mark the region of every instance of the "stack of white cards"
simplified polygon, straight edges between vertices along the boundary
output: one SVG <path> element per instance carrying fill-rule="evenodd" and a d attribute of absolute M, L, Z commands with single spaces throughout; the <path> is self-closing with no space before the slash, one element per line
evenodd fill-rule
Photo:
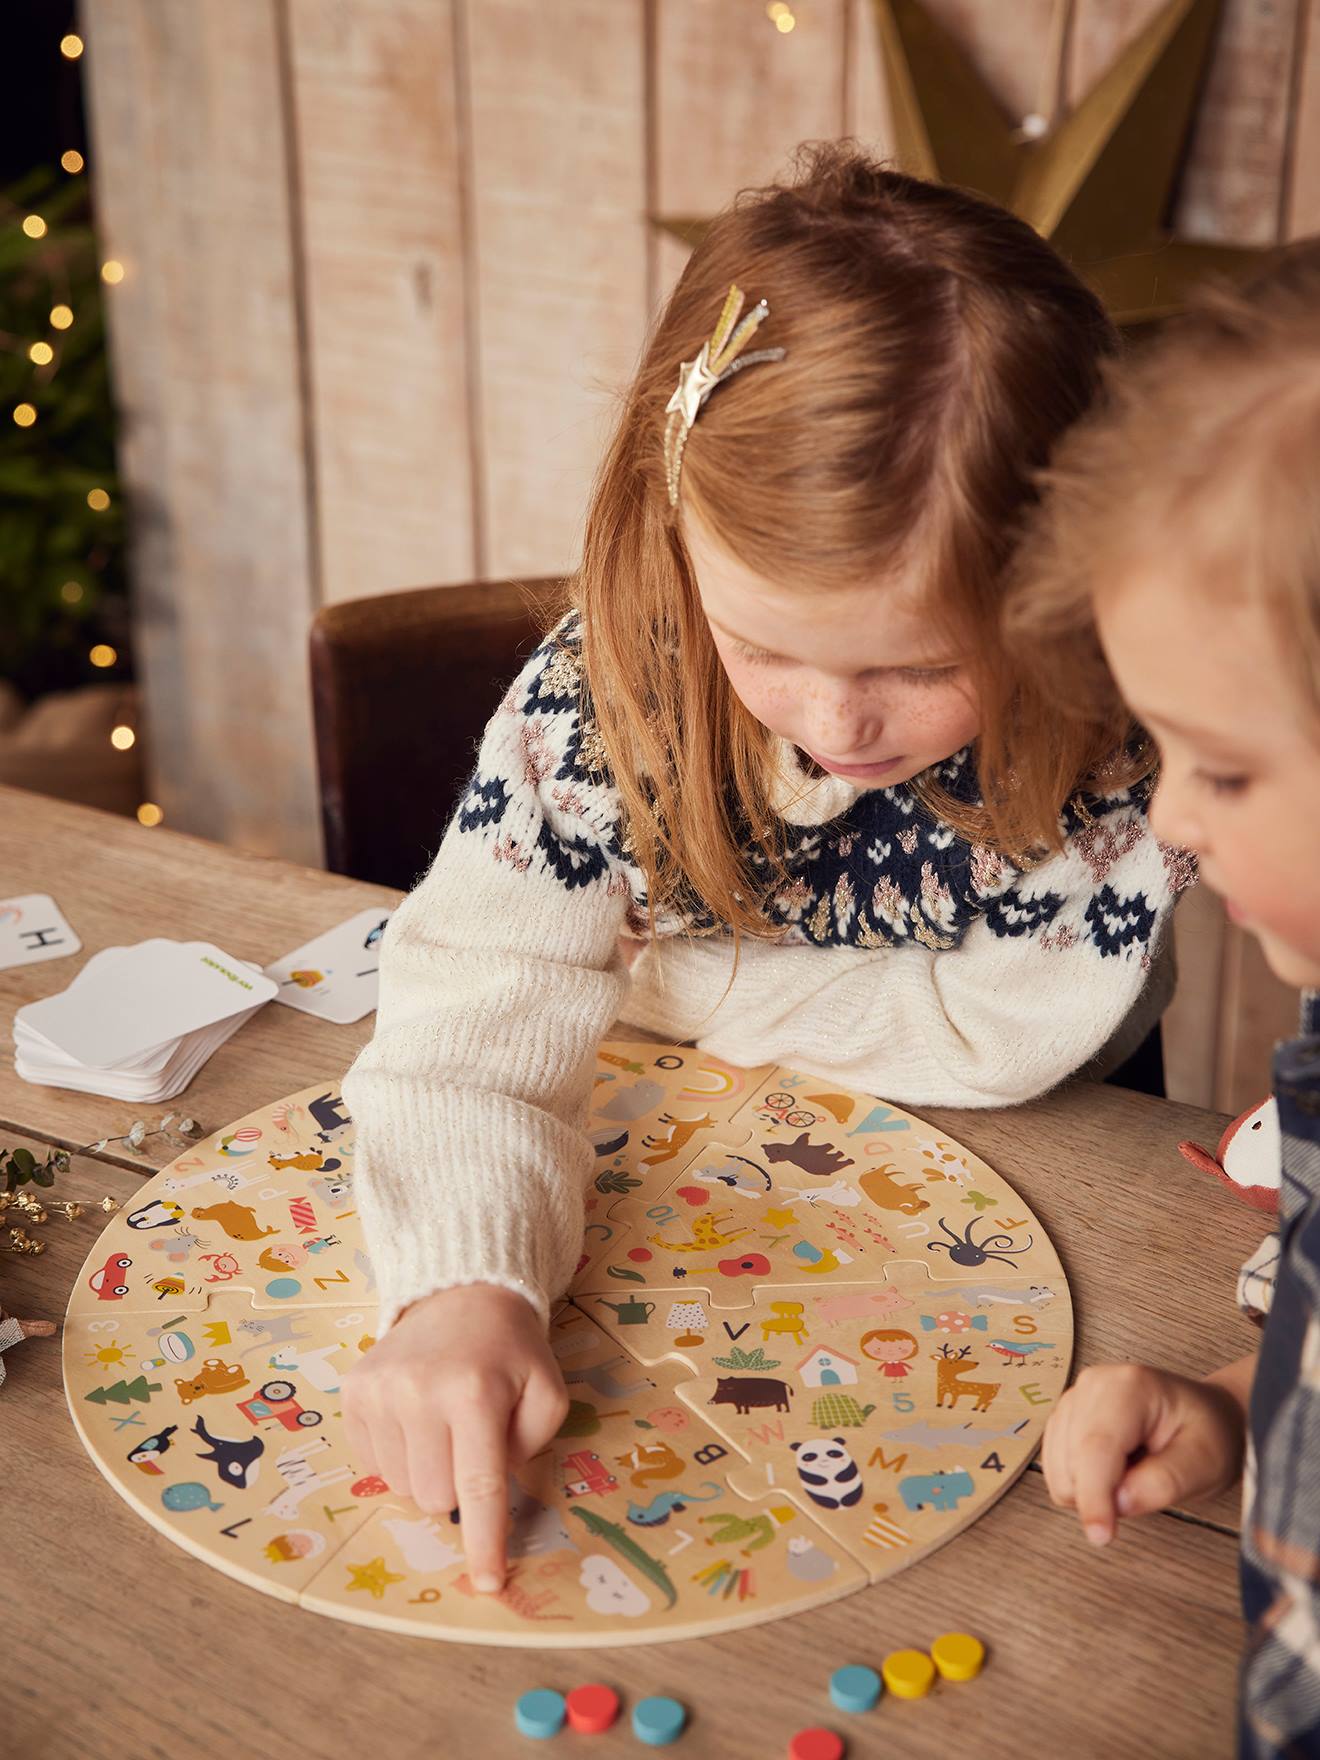
<path fill-rule="evenodd" d="M 92 956 L 66 990 L 20 1008 L 14 1019 L 15 1068 L 29 1082 L 151 1103 L 167 1099 L 182 1091 L 213 1052 L 278 992 L 279 985 L 257 967 L 237 960 L 209 943 L 153 939 L 128 947 L 111 947 Z"/>

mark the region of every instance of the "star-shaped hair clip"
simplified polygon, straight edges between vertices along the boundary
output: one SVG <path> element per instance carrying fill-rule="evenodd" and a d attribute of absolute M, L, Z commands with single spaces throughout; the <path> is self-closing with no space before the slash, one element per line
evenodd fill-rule
<path fill-rule="evenodd" d="M 677 387 L 666 407 L 665 453 L 666 475 L 670 505 L 677 507 L 683 455 L 689 433 L 709 395 L 720 385 L 747 366 L 785 358 L 786 350 L 780 347 L 743 354 L 746 343 L 769 315 L 768 303 L 763 299 L 740 321 L 746 296 L 736 284 L 731 286 L 715 330 L 693 361 L 682 363 Z"/>

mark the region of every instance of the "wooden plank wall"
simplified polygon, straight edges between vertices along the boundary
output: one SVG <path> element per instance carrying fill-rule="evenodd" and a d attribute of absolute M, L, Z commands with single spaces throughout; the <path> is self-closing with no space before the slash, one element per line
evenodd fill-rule
<path fill-rule="evenodd" d="M 145 681 L 156 794 L 174 827 L 314 862 L 319 846 L 304 649 L 316 605 L 431 582 L 557 573 L 573 566 L 591 477 L 612 402 L 686 253 L 649 224 L 648 213 L 702 213 L 785 168 L 798 142 L 852 132 L 882 155 L 893 148 L 870 0 L 792 0 L 795 29 L 778 32 L 761 0 L 81 0 L 103 244 L 129 271 L 109 298 L 126 482 L 134 502 L 138 661 Z M 1320 0 L 1228 0 L 1176 220 L 1186 236 L 1254 244 L 1320 231 Z M 1011 117 L 1054 117 L 1100 76 L 1161 0 L 927 0 L 976 63 Z M 1171 1031 L 1176 1084 L 1186 1097 L 1244 1106 L 1264 1084 L 1263 1044 L 1285 1011 L 1237 934 L 1204 902 L 1186 915 L 1185 982 Z"/>

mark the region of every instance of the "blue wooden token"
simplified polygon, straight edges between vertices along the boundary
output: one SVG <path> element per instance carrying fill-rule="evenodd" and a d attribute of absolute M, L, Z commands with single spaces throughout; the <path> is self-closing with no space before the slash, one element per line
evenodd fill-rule
<path fill-rule="evenodd" d="M 864 1665 L 849 1665 L 837 1669 L 830 1678 L 829 1688 L 831 1699 L 835 1707 L 846 1712 L 859 1713 L 871 1710 L 877 1702 L 882 1689 L 882 1682 L 878 1672 Z"/>
<path fill-rule="evenodd" d="M 686 1721 L 686 1711 L 682 1703 L 667 1697 L 651 1697 L 640 1700 L 632 1711 L 632 1726 L 634 1735 L 645 1744 L 655 1746 L 666 1745 L 676 1740 L 682 1734 Z"/>
<path fill-rule="evenodd" d="M 535 1739 L 551 1738 L 559 1732 L 565 1719 L 566 1703 L 563 1695 L 551 1689 L 535 1689 L 520 1696 L 515 1705 L 515 1723 L 520 1734 Z"/>

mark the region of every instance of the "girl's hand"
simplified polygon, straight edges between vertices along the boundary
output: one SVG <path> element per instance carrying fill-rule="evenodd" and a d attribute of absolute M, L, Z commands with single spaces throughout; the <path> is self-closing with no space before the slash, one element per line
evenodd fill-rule
<path fill-rule="evenodd" d="M 538 1452 L 556 1435 L 569 1409 L 568 1397 L 536 1311 L 522 1295 L 499 1286 L 478 1284 L 442 1290 L 412 1305 L 343 1380 L 342 1405 L 350 1448 L 365 1472 L 377 1474 L 396 1492 L 412 1498 L 426 1513 L 442 1518 L 456 1508 L 461 1511 L 463 1543 L 473 1587 L 485 1593 L 500 1590 L 505 1580 L 509 1472 Z"/>
<path fill-rule="evenodd" d="M 1245 1442 L 1245 1409 L 1255 1360 L 1253 1356 L 1199 1381 L 1133 1364 L 1086 1368 L 1049 1419 L 1044 1438 L 1042 1461 L 1050 1495 L 1056 1506 L 1076 1508 L 1089 1541 L 1102 1546 L 1114 1537 L 1118 1517 L 1152 1513 L 1179 1500 L 1209 1496 L 1230 1487 L 1240 1474 Z"/>

